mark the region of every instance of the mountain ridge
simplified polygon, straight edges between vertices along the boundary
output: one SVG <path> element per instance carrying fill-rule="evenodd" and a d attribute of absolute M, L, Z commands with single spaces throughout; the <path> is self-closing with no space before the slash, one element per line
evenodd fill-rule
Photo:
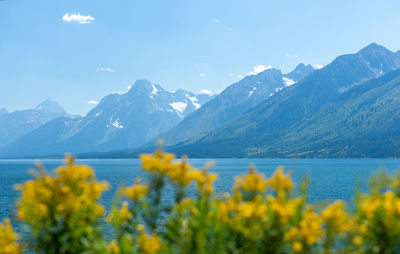
<path fill-rule="evenodd" d="M 180 89 L 173 92 L 166 91 L 162 87 L 147 80 L 137 80 L 126 93 L 114 93 L 106 96 L 89 112 L 84 117 L 75 119 L 63 118 L 56 119 L 27 134 L 0 150 L 0 156 L 35 155 L 59 155 L 67 152 L 78 153 L 92 151 L 104 151 L 138 146 L 174 126 L 184 117 L 200 107 L 206 101 L 213 96 L 207 95 L 197 96 L 191 92 Z"/>
<path fill-rule="evenodd" d="M 370 80 L 375 80 L 400 67 L 400 60 L 399 55 L 379 45 L 373 43 L 353 54 L 342 55 L 323 68 L 315 71 L 297 83 L 278 93 L 249 110 L 239 117 L 191 142 L 183 142 L 165 147 L 168 151 L 179 153 L 185 153 L 193 157 L 236 157 L 261 156 L 267 153 L 258 153 L 258 149 L 265 147 L 271 148 L 267 144 L 276 136 L 280 137 L 291 131 L 290 127 L 295 125 L 305 118 L 311 116 L 326 104 L 348 92 L 358 90 Z M 125 155 L 139 153 L 141 149 L 137 150 L 125 151 Z M 150 147 L 143 147 L 141 151 L 148 151 Z M 285 150 L 284 143 L 280 148 Z"/>
<path fill-rule="evenodd" d="M 262 72 L 255 75 L 249 75 L 237 82 L 227 87 L 213 99 L 206 104 L 199 110 L 190 115 L 174 128 L 158 137 L 164 140 L 165 144 L 170 145 L 185 142 L 190 139 L 194 139 L 207 133 L 212 130 L 217 128 L 234 119 L 249 109 L 255 106 L 262 101 L 267 99 L 276 93 L 287 87 L 291 86 L 309 74 L 315 69 L 310 65 L 299 64 L 294 71 L 284 75 L 280 70 L 270 68 Z M 155 139 L 148 143 L 151 148 L 155 143 Z M 296 80 L 289 79 L 288 77 L 295 78 Z"/>
<path fill-rule="evenodd" d="M 66 112 L 58 103 L 51 100 L 52 99 L 47 99 L 40 103 L 35 107 L 31 109 L 18 110 L 10 112 L 4 109 L 0 110 L 0 147 L 12 142 L 49 121 L 50 121 L 59 117 L 73 117 Z"/>

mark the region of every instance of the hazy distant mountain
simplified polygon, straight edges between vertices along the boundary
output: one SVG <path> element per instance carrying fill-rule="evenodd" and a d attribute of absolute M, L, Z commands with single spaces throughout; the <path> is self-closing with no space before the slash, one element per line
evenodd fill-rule
<path fill-rule="evenodd" d="M 81 119 L 60 118 L 49 122 L 36 130 L 22 137 L 2 150 L 0 154 L 8 156 L 58 155 L 67 152 L 76 153 L 113 150 L 139 146 L 153 138 L 177 125 L 184 117 L 199 108 L 214 96 L 205 94 L 197 95 L 181 89 L 172 92 L 164 90 L 161 86 L 152 83 L 146 80 L 137 80 L 125 94 L 111 94 L 103 98 L 97 106 Z"/>
<path fill-rule="evenodd" d="M 59 117 L 64 117 L 69 116 L 62 108 L 58 103 L 48 99 L 41 103 L 33 109 L 20 110 L 9 113 L 4 109 L 0 110 L 0 147 L 12 142 L 22 136 L 44 124 L 49 121 Z"/>
<path fill-rule="evenodd" d="M 307 117 L 311 116 L 324 105 L 333 101 L 343 94 L 365 84 L 365 81 L 380 77 L 384 74 L 400 67 L 400 56 L 376 44 L 372 44 L 354 54 L 339 56 L 330 64 L 323 68 L 312 73 L 294 85 L 285 89 L 266 100 L 239 117 L 215 130 L 205 134 L 195 142 L 190 141 L 166 148 L 179 153 L 184 152 L 190 155 L 199 157 L 218 156 L 226 157 L 239 156 L 272 156 L 264 147 L 270 148 L 269 144 L 274 140 L 288 133 L 293 133 L 292 140 L 294 143 L 302 141 L 293 137 L 299 137 L 291 128 L 303 122 Z M 283 142 L 276 153 L 284 155 L 290 149 L 290 144 Z M 303 133 L 307 133 L 308 125 L 305 125 Z M 300 147 L 297 152 L 302 153 Z M 363 121 L 369 122 L 368 118 Z M 373 123 L 378 126 L 379 122 Z"/>
<path fill-rule="evenodd" d="M 8 114 L 8 112 L 5 108 L 1 108 L 0 111 L 0 116 L 7 114 Z"/>
<path fill-rule="evenodd" d="M 44 112 L 46 112 L 58 114 L 64 115 L 68 114 L 65 111 L 57 102 L 53 101 L 49 98 L 48 99 L 38 105 L 37 105 L 35 109 Z"/>
<path fill-rule="evenodd" d="M 310 65 L 299 64 L 293 72 L 283 75 L 280 70 L 271 68 L 255 75 L 250 75 L 235 83 L 225 89 L 217 96 L 206 104 L 200 109 L 187 117 L 175 128 L 159 137 L 163 139 L 166 145 L 170 145 L 192 140 L 217 128 L 236 118 L 251 108 L 270 97 L 275 93 L 279 92 L 284 88 L 292 85 L 314 71 L 313 67 Z M 153 141 L 148 144 L 152 145 L 156 142 Z"/>

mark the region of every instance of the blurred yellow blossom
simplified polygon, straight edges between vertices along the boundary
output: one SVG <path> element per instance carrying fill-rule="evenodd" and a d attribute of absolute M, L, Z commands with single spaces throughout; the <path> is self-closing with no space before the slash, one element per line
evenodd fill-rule
<path fill-rule="evenodd" d="M 235 178 L 236 185 L 240 188 L 245 191 L 256 192 L 263 192 L 265 191 L 268 184 L 268 182 L 263 174 L 258 173 L 254 167 L 255 166 L 251 166 L 248 174 L 241 176 Z"/>
<path fill-rule="evenodd" d="M 196 182 L 198 191 L 204 191 L 204 192 L 209 194 L 213 192 L 214 188 L 213 187 L 213 182 L 217 180 L 218 177 L 217 174 L 207 172 L 209 171 L 207 170 L 192 170 L 191 172 L 191 176 Z"/>
<path fill-rule="evenodd" d="M 162 247 L 162 244 L 158 235 L 149 235 L 143 232 L 142 231 L 139 235 L 138 243 L 142 252 L 142 253 L 149 254 L 155 254 L 160 252 Z"/>
<path fill-rule="evenodd" d="M 345 209 L 345 203 L 342 201 L 335 201 L 335 202 L 328 206 L 322 213 L 322 217 L 323 221 L 329 230 L 331 230 L 336 233 L 342 233 L 351 230 L 352 226 L 352 222 L 349 217 L 346 213 L 344 209 Z"/>
<path fill-rule="evenodd" d="M 268 186 L 269 186 L 275 191 L 278 193 L 282 191 L 285 193 L 289 192 L 293 187 L 293 183 L 290 177 L 289 176 L 284 174 L 282 166 L 281 168 L 280 166 L 269 180 L 268 178 Z"/>
<path fill-rule="evenodd" d="M 152 154 L 141 154 L 140 157 L 142 161 L 141 165 L 144 170 L 152 173 L 156 173 L 164 175 L 169 173 L 177 168 L 178 164 L 173 162 L 174 158 L 175 160 L 175 155 L 168 153 L 164 152 L 161 148 L 159 148 Z"/>
<path fill-rule="evenodd" d="M 17 233 L 15 233 L 13 229 L 9 220 L 5 219 L 2 224 L 0 222 L 0 253 L 3 254 L 17 254 L 22 253 L 22 246 L 18 243 L 19 239 L 19 237 Z"/>
<path fill-rule="evenodd" d="M 142 179 L 138 177 L 133 185 L 134 186 L 122 188 L 121 193 L 121 195 L 125 196 L 132 200 L 133 201 L 137 201 L 143 198 L 148 192 L 148 188 L 146 185 L 142 185 L 140 184 L 141 180 Z"/>

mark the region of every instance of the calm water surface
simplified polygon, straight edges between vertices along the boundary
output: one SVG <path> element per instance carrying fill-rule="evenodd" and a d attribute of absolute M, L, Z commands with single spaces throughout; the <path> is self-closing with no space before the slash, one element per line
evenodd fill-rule
<path fill-rule="evenodd" d="M 293 172 L 293 179 L 298 184 L 305 175 L 310 174 L 312 182 L 309 193 L 311 202 L 341 199 L 351 203 L 355 188 L 362 182 L 366 183 L 370 175 L 375 173 L 382 169 L 386 169 L 389 173 L 400 169 L 400 160 L 388 159 L 215 159 L 216 166 L 211 169 L 219 174 L 219 178 L 215 185 L 217 192 L 225 192 L 230 191 L 235 176 L 242 174 L 246 172 L 250 164 L 254 164 L 258 170 L 267 175 L 270 176 L 278 166 L 284 166 L 285 169 Z M 113 198 L 117 189 L 121 182 L 131 185 L 137 176 L 145 177 L 140 168 L 140 161 L 136 159 L 115 159 L 111 160 L 105 159 L 100 160 L 94 159 L 92 160 L 77 160 L 81 164 L 87 164 L 93 167 L 99 180 L 105 180 L 109 182 L 111 186 L 111 190 L 105 193 L 103 197 L 102 202 L 108 206 Z M 27 170 L 34 167 L 34 160 L 0 160 L 0 220 L 13 214 L 14 200 L 18 197 L 18 192 L 12 189 L 14 185 L 25 181 L 31 177 Z M 48 170 L 52 170 L 62 163 L 62 160 L 42 160 L 42 162 Z M 210 159 L 194 159 L 189 161 L 196 167 L 202 167 Z M 166 192 L 166 199 L 172 199 L 172 192 Z M 367 188 L 364 184 L 363 189 Z"/>

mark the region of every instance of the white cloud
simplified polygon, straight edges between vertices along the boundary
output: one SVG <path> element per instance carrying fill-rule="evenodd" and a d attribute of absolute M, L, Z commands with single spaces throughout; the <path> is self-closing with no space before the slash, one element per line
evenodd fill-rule
<path fill-rule="evenodd" d="M 113 72 L 115 71 L 111 68 L 107 67 L 100 67 L 96 68 L 96 71 L 99 72 Z"/>
<path fill-rule="evenodd" d="M 91 100 L 87 101 L 88 104 L 93 105 L 97 105 L 98 103 L 98 102 L 94 100 Z"/>
<path fill-rule="evenodd" d="M 72 14 L 67 13 L 62 17 L 62 21 L 67 22 L 72 22 L 80 24 L 88 24 L 94 21 L 94 17 L 93 17 L 89 15 L 85 16 L 86 15 L 82 15 L 79 13 L 70 13 Z"/>
<path fill-rule="evenodd" d="M 215 23 L 219 23 L 221 21 L 219 19 L 215 18 L 214 18 L 211 20 Z"/>
<path fill-rule="evenodd" d="M 257 74 L 262 72 L 268 69 L 271 69 L 272 67 L 273 66 L 258 65 L 256 66 L 255 66 L 253 71 L 252 72 L 248 72 L 246 75 L 246 76 L 253 75 L 257 75 Z"/>
<path fill-rule="evenodd" d="M 239 74 L 236 76 L 241 79 L 245 77 L 244 76 Z"/>
<path fill-rule="evenodd" d="M 214 95 L 213 94 L 213 92 L 209 90 L 205 89 L 201 90 L 200 89 L 200 94 Z"/>
<path fill-rule="evenodd" d="M 206 74 L 202 73 L 198 74 L 201 76 L 199 77 L 206 77 Z"/>
<path fill-rule="evenodd" d="M 298 56 L 296 55 L 294 55 L 290 53 L 286 53 L 285 56 L 288 58 L 298 58 Z"/>
<path fill-rule="evenodd" d="M 321 69 L 325 66 L 319 64 L 316 64 L 312 65 L 315 69 Z"/>
<path fill-rule="evenodd" d="M 232 73 L 227 74 L 231 77 L 236 76 L 234 75 L 236 74 Z"/>

